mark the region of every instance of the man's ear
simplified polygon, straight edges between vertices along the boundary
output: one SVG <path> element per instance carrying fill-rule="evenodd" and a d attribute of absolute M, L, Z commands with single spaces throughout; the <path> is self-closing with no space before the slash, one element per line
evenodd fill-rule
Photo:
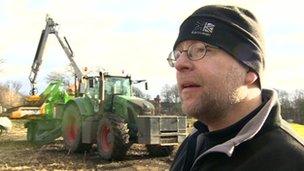
<path fill-rule="evenodd" d="M 245 84 L 250 85 L 254 84 L 258 78 L 258 75 L 256 73 L 249 70 L 246 74 L 245 83 Z"/>

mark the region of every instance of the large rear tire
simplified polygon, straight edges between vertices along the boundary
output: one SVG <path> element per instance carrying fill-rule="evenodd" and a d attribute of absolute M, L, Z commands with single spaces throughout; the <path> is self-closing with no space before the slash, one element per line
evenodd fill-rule
<path fill-rule="evenodd" d="M 162 157 L 171 155 L 174 149 L 174 146 L 169 146 L 153 145 L 146 145 L 147 150 L 151 156 L 158 157 Z"/>
<path fill-rule="evenodd" d="M 109 115 L 108 117 L 104 117 L 100 122 L 98 127 L 97 138 L 97 142 L 98 152 L 100 156 L 104 159 L 110 160 L 108 159 L 118 160 L 122 159 L 126 154 L 130 146 L 129 141 L 129 131 L 127 127 L 127 123 L 126 123 L 120 118 L 114 115 Z"/>
<path fill-rule="evenodd" d="M 62 124 L 62 130 L 64 142 L 66 149 L 70 151 L 71 152 L 80 152 L 87 151 L 91 148 L 91 144 L 88 144 L 82 143 L 81 137 L 82 133 L 82 129 L 81 117 L 79 109 L 75 104 L 69 104 L 65 110 L 63 115 Z"/>

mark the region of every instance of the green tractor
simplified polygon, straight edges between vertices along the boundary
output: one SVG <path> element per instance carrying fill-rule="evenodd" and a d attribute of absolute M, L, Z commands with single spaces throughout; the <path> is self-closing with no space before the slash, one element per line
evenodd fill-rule
<path fill-rule="evenodd" d="M 59 35 L 56 27 L 58 24 L 53 21 L 53 19 L 47 16 L 45 29 L 42 32 L 34 60 L 29 78 L 32 85 L 31 94 L 35 96 L 36 90 L 36 79 L 42 60 L 44 48 L 49 34 L 54 34 L 66 54 L 75 73 L 75 97 L 68 96 L 63 89 L 58 86 L 50 91 L 47 99 L 48 105 L 45 117 L 28 122 L 26 125 L 28 132 L 27 136 L 29 141 L 41 144 L 45 144 L 50 142 L 61 136 L 63 136 L 65 146 L 69 152 L 78 152 L 90 150 L 93 144 L 97 144 L 98 152 L 103 159 L 113 159 L 117 160 L 123 158 L 130 146 L 134 143 L 146 144 L 148 151 L 154 155 L 168 155 L 173 151 L 173 146 L 183 141 L 186 136 L 186 116 L 172 116 L 155 113 L 155 108 L 153 104 L 144 99 L 138 98 L 132 95 L 132 81 L 130 76 L 115 76 L 100 72 L 95 76 L 89 76 L 83 73 L 74 60 L 74 54 L 66 38 L 62 39 Z"/>
<path fill-rule="evenodd" d="M 65 145 L 70 152 L 79 152 L 89 150 L 93 144 L 97 144 L 98 152 L 103 159 L 112 159 L 117 160 L 123 158 L 132 143 L 146 144 L 148 151 L 154 155 L 170 155 L 174 146 L 183 141 L 186 136 L 186 116 L 177 116 L 155 115 L 155 109 L 153 105 L 146 100 L 132 96 L 132 82 L 130 76 L 113 76 L 106 74 L 100 73 L 100 75 L 95 77 L 88 77 L 88 85 L 87 92 L 83 97 L 79 97 L 71 100 L 64 106 L 62 121 L 62 133 Z"/>

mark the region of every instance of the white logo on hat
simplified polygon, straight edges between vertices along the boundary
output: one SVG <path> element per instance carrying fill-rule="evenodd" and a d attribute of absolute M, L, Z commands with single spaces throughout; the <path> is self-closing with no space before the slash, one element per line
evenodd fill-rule
<path fill-rule="evenodd" d="M 204 35 L 209 36 L 211 35 L 215 27 L 216 26 L 212 23 L 206 22 L 197 21 L 195 24 L 195 26 L 191 33 L 192 34 L 200 34 Z"/>

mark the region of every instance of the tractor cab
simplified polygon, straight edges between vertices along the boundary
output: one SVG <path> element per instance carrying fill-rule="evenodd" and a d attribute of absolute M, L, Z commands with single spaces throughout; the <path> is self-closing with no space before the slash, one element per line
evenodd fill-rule
<path fill-rule="evenodd" d="M 87 81 L 86 92 L 85 96 L 89 97 L 90 98 L 92 102 L 94 107 L 94 111 L 97 112 L 99 111 L 100 107 L 98 107 L 102 100 L 102 104 L 103 108 L 102 111 L 107 112 L 111 112 L 113 109 L 113 101 L 115 96 L 125 96 L 126 98 L 131 96 L 132 94 L 132 90 L 131 85 L 132 87 L 131 77 L 129 76 L 116 76 L 105 74 L 102 76 L 97 76 L 87 77 L 86 80 Z"/>
<path fill-rule="evenodd" d="M 100 84 L 100 80 L 104 85 L 103 87 L 105 95 L 109 96 L 114 95 L 118 95 L 131 96 L 131 84 L 132 84 L 130 76 L 117 76 L 105 75 L 103 79 L 102 79 L 101 81 L 99 76 L 97 76 L 87 77 L 88 86 L 86 87 L 87 91 L 86 91 L 88 95 L 98 95 Z"/>

